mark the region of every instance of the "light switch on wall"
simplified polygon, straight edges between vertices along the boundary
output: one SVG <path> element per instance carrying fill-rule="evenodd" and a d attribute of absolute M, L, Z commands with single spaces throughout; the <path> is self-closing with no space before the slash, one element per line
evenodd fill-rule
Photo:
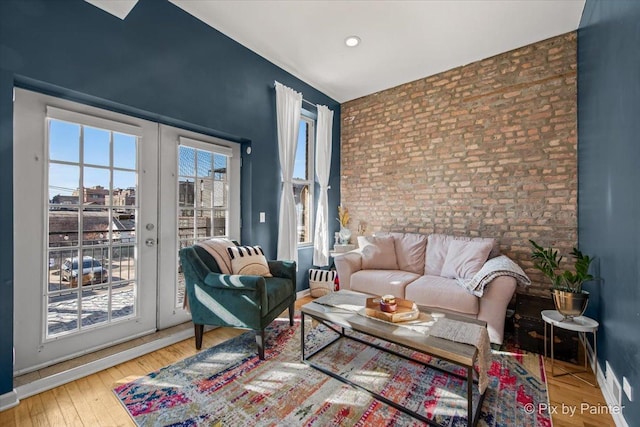
<path fill-rule="evenodd" d="M 265 223 L 266 221 L 266 217 L 265 212 L 260 212 L 259 217 L 259 222 L 261 223 Z"/>

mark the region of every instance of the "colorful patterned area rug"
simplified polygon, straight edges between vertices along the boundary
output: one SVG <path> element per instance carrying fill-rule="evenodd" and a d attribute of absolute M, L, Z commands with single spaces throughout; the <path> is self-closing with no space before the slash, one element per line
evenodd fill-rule
<path fill-rule="evenodd" d="M 255 352 L 254 333 L 249 332 L 129 383 L 118 386 L 113 390 L 138 426 L 419 426 L 423 423 L 301 362 L 299 318 L 291 328 L 287 319 L 278 319 L 267 329 L 266 360 L 260 361 Z M 466 382 L 457 378 L 352 340 L 342 339 L 315 356 L 312 360 L 445 426 L 467 426 Z M 520 352 L 494 352 L 489 375 L 490 381 L 482 407 L 478 426 L 551 426 L 550 413 L 541 410 L 548 402 L 542 356 Z M 313 328 L 310 323 L 306 326 L 309 352 L 336 336 L 321 324 Z M 406 350 L 407 354 L 420 360 L 447 369 L 457 369 L 445 362 Z M 474 402 L 477 402 L 478 386 L 474 386 Z M 382 343 L 397 350 L 392 344 Z"/>

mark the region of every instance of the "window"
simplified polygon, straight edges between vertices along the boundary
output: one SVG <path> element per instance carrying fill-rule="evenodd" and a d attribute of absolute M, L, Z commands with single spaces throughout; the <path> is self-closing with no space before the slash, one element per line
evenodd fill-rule
<path fill-rule="evenodd" d="M 313 211 L 314 174 L 314 149 L 315 123 L 311 118 L 301 117 L 294 168 L 293 181 L 294 198 L 296 207 L 297 237 L 298 244 L 312 244 L 313 229 L 312 224 Z"/>

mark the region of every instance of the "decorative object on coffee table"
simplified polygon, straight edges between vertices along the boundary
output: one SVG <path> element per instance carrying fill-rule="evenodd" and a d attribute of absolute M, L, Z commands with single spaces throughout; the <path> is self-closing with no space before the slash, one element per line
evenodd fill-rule
<path fill-rule="evenodd" d="M 529 240 L 533 247 L 532 256 L 534 263 L 534 267 L 539 270 L 551 281 L 554 301 L 557 311 L 563 315 L 565 319 L 570 319 L 582 315 L 586 309 L 588 303 L 589 293 L 582 290 L 583 283 L 595 279 L 592 275 L 588 273 L 589 267 L 594 258 L 585 255 L 574 246 L 571 255 L 574 259 L 574 271 L 561 269 L 561 263 L 564 257 L 551 247 L 546 249 L 539 245 L 534 240 Z"/>
<path fill-rule="evenodd" d="M 396 312 L 398 305 L 397 305 L 395 296 L 391 295 L 383 295 L 382 297 L 381 295 L 379 302 L 380 310 L 387 313 L 392 313 Z"/>
<path fill-rule="evenodd" d="M 395 307 L 393 311 L 388 311 L 383 308 L 383 304 L 389 305 L 382 300 L 385 296 L 381 297 L 366 298 L 365 315 L 390 322 L 396 323 L 414 320 L 419 317 L 420 313 L 416 304 L 412 301 L 407 300 L 394 297 L 394 303 Z M 388 298 L 391 295 L 387 295 Z"/>

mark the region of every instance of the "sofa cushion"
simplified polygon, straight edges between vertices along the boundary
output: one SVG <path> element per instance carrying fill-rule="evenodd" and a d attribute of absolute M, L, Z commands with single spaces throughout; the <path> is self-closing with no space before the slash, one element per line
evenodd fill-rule
<path fill-rule="evenodd" d="M 398 265 L 395 250 L 394 238 L 391 236 L 371 236 L 366 239 L 368 244 L 367 244 L 361 249 L 362 259 L 362 269 L 368 269 L 393 270 L 398 270 Z"/>
<path fill-rule="evenodd" d="M 394 240 L 396 256 L 399 270 L 407 271 L 419 274 L 423 274 L 424 270 L 425 255 L 427 240 L 427 235 L 414 233 L 400 233 L 392 232 L 387 234 L 392 236 Z M 377 237 L 382 234 L 375 233 Z"/>
<path fill-rule="evenodd" d="M 376 295 L 392 294 L 397 297 L 401 298 L 405 298 L 405 286 L 420 277 L 418 274 L 397 270 L 361 270 L 352 275 L 350 281 L 350 290 Z"/>
<path fill-rule="evenodd" d="M 468 293 L 456 283 L 454 279 L 443 278 L 439 276 L 425 275 L 408 284 L 405 289 L 405 298 L 413 301 L 418 304 L 429 306 L 471 315 L 477 315 L 479 310 L 479 299 L 473 295 Z"/>
<path fill-rule="evenodd" d="M 470 279 L 478 272 L 487 260 L 489 254 L 493 246 L 491 242 L 475 241 L 452 240 L 448 246 L 448 250 L 440 276 L 450 278 L 459 278 Z"/>
<path fill-rule="evenodd" d="M 429 275 L 433 275 L 437 276 L 441 275 L 442 270 L 448 251 L 449 243 L 454 240 L 469 241 L 491 242 L 492 248 L 488 258 L 492 258 L 500 254 L 498 245 L 495 239 L 491 238 L 470 237 L 462 236 L 456 236 L 440 234 L 432 234 L 428 236 L 428 241 L 426 251 L 426 257 L 424 274 Z"/>

